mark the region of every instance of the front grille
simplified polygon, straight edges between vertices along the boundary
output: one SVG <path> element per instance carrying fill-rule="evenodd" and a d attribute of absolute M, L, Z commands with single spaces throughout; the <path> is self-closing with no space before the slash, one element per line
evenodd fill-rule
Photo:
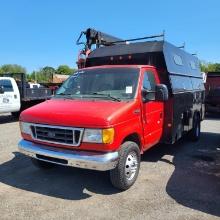
<path fill-rule="evenodd" d="M 61 127 L 57 126 L 39 125 L 35 124 L 31 126 L 33 137 L 34 139 L 50 143 L 56 143 L 65 145 L 78 146 L 80 145 L 81 137 L 82 137 L 83 129 L 81 128 L 77 128 Z"/>

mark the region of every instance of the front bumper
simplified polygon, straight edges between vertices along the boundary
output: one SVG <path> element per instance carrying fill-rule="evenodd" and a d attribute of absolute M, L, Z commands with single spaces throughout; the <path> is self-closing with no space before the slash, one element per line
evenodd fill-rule
<path fill-rule="evenodd" d="M 53 147 L 47 146 L 46 145 L 38 144 L 29 141 L 23 140 L 21 140 L 18 144 L 19 151 L 24 154 L 33 158 L 44 161 L 62 165 L 67 166 L 83 168 L 87 169 L 104 171 L 113 169 L 117 166 L 119 156 L 118 152 L 111 152 L 107 153 L 93 152 L 76 150 L 72 150 Z"/>

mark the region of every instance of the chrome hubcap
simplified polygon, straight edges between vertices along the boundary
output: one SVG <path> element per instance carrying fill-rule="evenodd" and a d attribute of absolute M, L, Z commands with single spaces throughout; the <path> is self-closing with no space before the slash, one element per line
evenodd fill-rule
<path fill-rule="evenodd" d="M 132 152 L 128 154 L 125 165 L 125 175 L 128 180 L 132 180 L 134 177 L 136 173 L 138 167 L 138 163 L 137 156 L 135 152 Z"/>

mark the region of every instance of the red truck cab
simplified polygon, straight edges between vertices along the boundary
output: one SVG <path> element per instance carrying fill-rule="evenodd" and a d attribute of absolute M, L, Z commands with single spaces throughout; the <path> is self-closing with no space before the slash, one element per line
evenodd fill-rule
<path fill-rule="evenodd" d="M 87 59 L 86 68 L 80 69 L 66 80 L 52 99 L 24 111 L 20 117 L 21 134 L 23 139 L 19 143 L 20 152 L 32 158 L 34 164 L 42 168 L 48 168 L 55 164 L 105 171 L 110 169 L 110 180 L 115 187 L 124 190 L 133 185 L 138 175 L 140 164 L 140 155 L 145 151 L 158 143 L 174 143 L 185 133 L 189 132 L 193 140 L 198 140 L 200 135 L 200 123 L 203 118 L 203 95 L 204 85 L 198 69 L 194 72 L 184 68 L 178 70 L 180 62 L 190 61 L 195 69 L 196 59 L 166 42 L 149 42 L 141 44 L 121 45 L 116 45 L 98 48 L 92 52 Z M 156 60 L 152 65 L 134 63 L 148 63 L 149 60 Z M 153 53 L 156 59 L 152 59 L 152 54 L 156 48 L 160 53 Z M 171 54 L 169 63 L 163 59 Z M 104 63 L 109 65 L 100 65 Z M 187 71 L 191 73 L 186 75 Z"/>
<path fill-rule="evenodd" d="M 163 103 L 161 98 L 168 99 L 168 92 L 165 86 L 165 97 L 158 96 L 155 101 L 155 88 L 160 84 L 156 69 L 151 66 L 144 66 L 128 65 L 126 66 L 108 66 L 96 67 L 82 69 L 67 80 L 58 91 L 54 98 L 34 107 L 28 109 L 21 114 L 20 120 L 23 140 L 22 144 L 26 153 L 25 145 L 31 145 L 33 149 L 37 147 L 39 154 L 35 153 L 34 157 L 41 159 L 52 160 L 51 158 L 56 158 L 56 162 L 61 163 L 65 161 L 66 165 L 71 165 L 90 169 L 105 170 L 115 168 L 119 158 L 119 146 L 130 144 L 130 148 L 134 151 L 131 155 L 132 161 L 127 169 L 127 176 L 131 176 L 133 172 L 132 169 L 139 170 L 140 160 L 140 153 L 142 153 L 147 149 L 159 142 L 162 135 L 163 121 Z M 71 154 L 75 149 L 78 158 L 67 159 L 59 155 L 64 152 Z M 149 101 L 142 101 L 143 88 L 148 91 Z M 161 93 L 161 87 L 157 87 L 157 93 Z M 46 150 L 50 150 L 50 152 L 42 152 Z M 47 148 L 43 147 L 46 142 Z M 109 96 L 110 93 L 115 95 Z M 78 155 L 80 149 L 80 156 Z"/>

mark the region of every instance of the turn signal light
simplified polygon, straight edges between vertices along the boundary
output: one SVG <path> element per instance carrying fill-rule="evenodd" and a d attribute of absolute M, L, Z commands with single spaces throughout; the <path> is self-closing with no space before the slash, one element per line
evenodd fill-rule
<path fill-rule="evenodd" d="M 114 128 L 109 128 L 107 129 L 103 129 L 102 132 L 102 140 L 104 144 L 111 144 L 113 142 L 114 138 Z"/>

